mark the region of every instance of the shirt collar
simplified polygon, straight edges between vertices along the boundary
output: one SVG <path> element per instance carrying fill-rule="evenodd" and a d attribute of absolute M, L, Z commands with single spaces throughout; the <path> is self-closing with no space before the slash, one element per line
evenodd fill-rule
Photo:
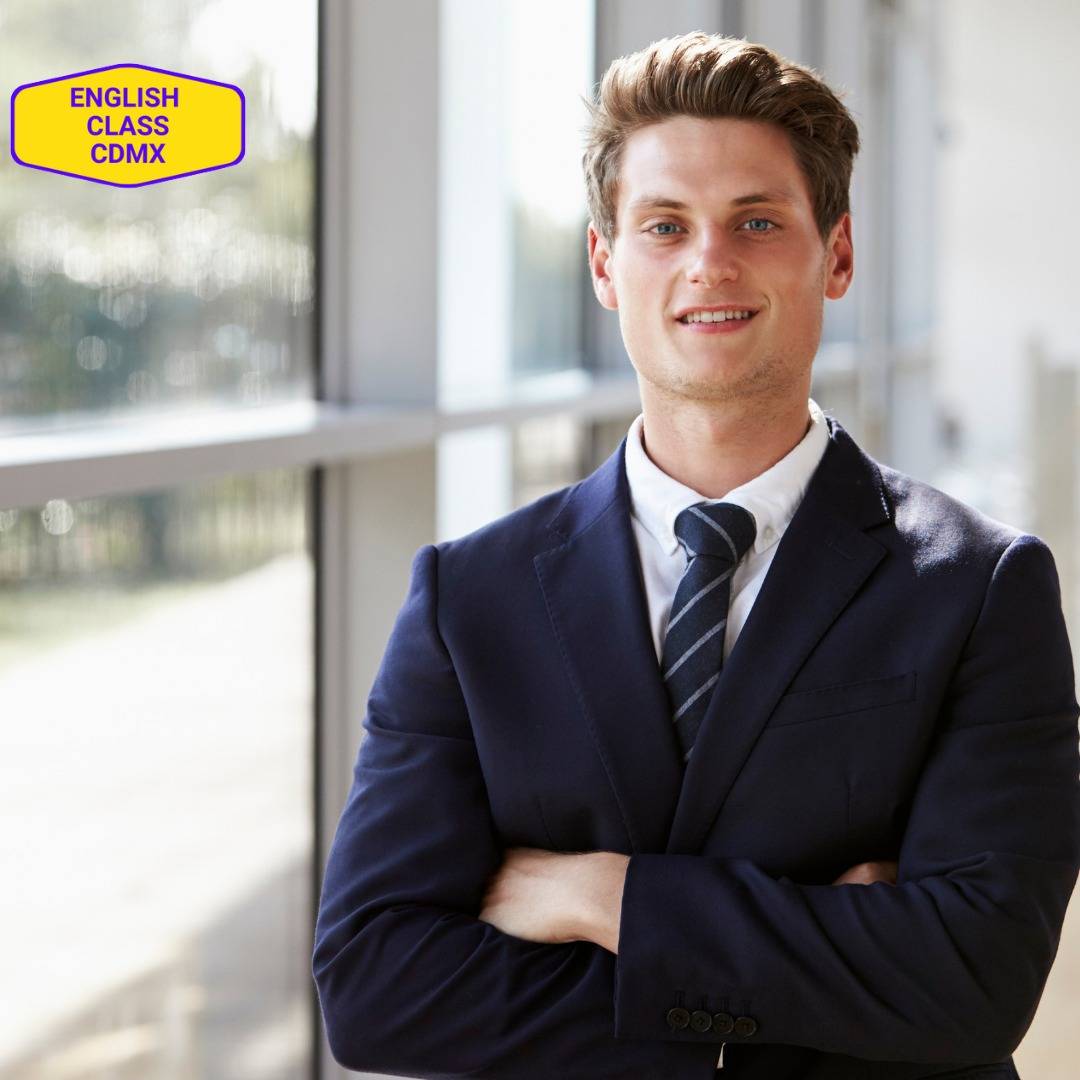
<path fill-rule="evenodd" d="M 642 440 L 644 417 L 640 412 L 630 426 L 626 440 L 625 465 L 634 516 L 657 541 L 666 554 L 673 556 L 680 546 L 674 531 L 675 518 L 683 509 L 697 502 L 733 502 L 752 513 L 756 523 L 755 552 L 765 551 L 779 540 L 793 515 L 828 444 L 828 429 L 824 414 L 811 397 L 808 401 L 810 425 L 804 437 L 790 452 L 768 469 L 728 493 L 721 499 L 708 499 L 670 476 L 658 467 L 646 453 Z"/>

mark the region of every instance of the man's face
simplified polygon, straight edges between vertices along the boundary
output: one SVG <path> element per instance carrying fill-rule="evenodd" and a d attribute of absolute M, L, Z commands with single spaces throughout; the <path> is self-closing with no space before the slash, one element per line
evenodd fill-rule
<path fill-rule="evenodd" d="M 824 244 L 816 227 L 809 190 L 785 132 L 772 124 L 736 119 L 703 119 L 679 116 L 638 129 L 625 143 L 619 170 L 616 237 L 610 251 L 590 221 L 588 236 L 590 265 L 595 290 L 603 307 L 618 310 L 624 343 L 645 391 L 653 388 L 667 396 L 717 401 L 756 397 L 759 406 L 809 392 L 810 368 L 820 340 L 824 297 L 843 297 L 852 276 L 850 218 L 845 214 Z M 685 312 L 714 308 L 752 312 L 751 317 L 694 323 L 680 318 Z"/>

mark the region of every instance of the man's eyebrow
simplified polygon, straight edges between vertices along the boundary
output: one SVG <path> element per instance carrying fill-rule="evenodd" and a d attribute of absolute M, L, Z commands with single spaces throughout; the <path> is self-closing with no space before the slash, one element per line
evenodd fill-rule
<path fill-rule="evenodd" d="M 785 187 L 738 196 L 730 201 L 733 206 L 742 206 L 766 203 L 794 203 L 796 199 L 792 192 Z M 628 210 L 659 209 L 688 210 L 688 204 L 666 195 L 647 193 L 629 202 Z"/>
<path fill-rule="evenodd" d="M 741 206 L 762 203 L 796 203 L 796 197 L 788 188 L 779 188 L 741 196 L 732 200 L 733 205 Z"/>

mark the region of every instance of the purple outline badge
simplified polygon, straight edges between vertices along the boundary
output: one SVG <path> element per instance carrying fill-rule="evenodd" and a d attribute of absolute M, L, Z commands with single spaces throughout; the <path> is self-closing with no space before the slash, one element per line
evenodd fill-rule
<path fill-rule="evenodd" d="M 20 166 L 72 177 L 95 183 L 123 188 L 131 188 L 166 182 L 184 177 L 231 167 L 239 163 L 244 157 L 246 150 L 246 98 L 240 87 L 232 84 L 142 64 L 129 62 L 113 64 L 20 85 L 11 94 L 9 112 L 9 148 L 12 157 Z M 30 163 L 21 160 L 15 152 L 15 99 L 20 92 L 33 87 L 62 81 L 80 76 L 98 73 L 119 68 L 135 68 L 175 76 L 187 80 L 200 82 L 233 90 L 239 95 L 241 107 L 241 145 L 239 155 L 231 162 L 155 179 L 131 183 L 119 183 Z"/>

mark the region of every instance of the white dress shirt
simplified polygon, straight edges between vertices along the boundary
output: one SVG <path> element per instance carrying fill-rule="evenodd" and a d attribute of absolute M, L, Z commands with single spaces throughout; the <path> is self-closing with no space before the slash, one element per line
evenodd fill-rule
<path fill-rule="evenodd" d="M 642 438 L 644 415 L 640 413 L 630 426 L 626 442 L 625 465 L 632 506 L 632 519 L 645 587 L 650 626 L 659 664 L 674 596 L 688 560 L 674 533 L 675 518 L 684 508 L 701 501 L 734 503 L 751 512 L 756 522 L 755 543 L 740 562 L 731 581 L 731 598 L 723 654 L 726 660 L 756 598 L 780 540 L 826 448 L 829 436 L 824 415 L 813 399 L 808 399 L 810 426 L 804 437 L 789 453 L 771 467 L 725 495 L 722 499 L 708 499 L 665 473 L 648 457 Z"/>

